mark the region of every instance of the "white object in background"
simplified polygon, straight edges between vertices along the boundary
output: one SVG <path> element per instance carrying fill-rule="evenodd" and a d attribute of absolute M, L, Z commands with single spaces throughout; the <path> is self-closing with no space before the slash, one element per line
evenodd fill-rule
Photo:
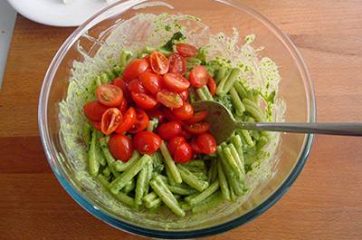
<path fill-rule="evenodd" d="M 90 17 L 103 8 L 109 4 L 104 0 L 65 0 L 69 4 L 64 4 L 63 0 L 8 0 L 9 3 L 21 14 L 25 17 L 34 21 L 40 23 L 47 25 L 56 26 L 68 27 L 73 26 L 78 26 Z"/>
<path fill-rule="evenodd" d="M 16 18 L 16 12 L 6 1 L 2 0 L 0 0 L 0 87 L 1 87 L 6 64 L 7 60 L 8 52 L 12 36 L 14 26 Z"/>

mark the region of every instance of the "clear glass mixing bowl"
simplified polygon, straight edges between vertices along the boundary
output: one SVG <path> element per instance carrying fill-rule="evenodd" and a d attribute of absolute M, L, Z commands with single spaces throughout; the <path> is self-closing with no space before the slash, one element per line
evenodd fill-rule
<path fill-rule="evenodd" d="M 240 37 L 254 32 L 257 37 L 253 45 L 266 47 L 261 54 L 272 58 L 280 67 L 280 74 L 282 78 L 278 97 L 282 98 L 286 104 L 285 121 L 294 122 L 315 122 L 315 102 L 312 85 L 305 65 L 299 53 L 289 38 L 267 19 L 260 14 L 237 1 L 227 0 L 212 0 L 180 1 L 176 0 L 154 1 L 136 0 L 132 1 L 120 1 L 101 11 L 78 28 L 63 44 L 52 61 L 44 80 L 39 101 L 39 125 L 42 142 L 50 165 L 56 177 L 67 192 L 86 210 L 96 217 L 118 229 L 145 236 L 161 238 L 190 238 L 210 235 L 223 232 L 241 225 L 258 216 L 269 208 L 287 191 L 301 171 L 307 159 L 312 143 L 313 135 L 293 134 L 282 134 L 278 152 L 279 160 L 275 162 L 274 170 L 275 174 L 270 180 L 258 186 L 252 193 L 249 199 L 243 204 L 230 204 L 224 209 L 229 210 L 217 215 L 211 211 L 202 215 L 199 222 L 186 219 L 181 223 L 165 229 L 166 223 L 180 220 L 169 218 L 163 218 L 156 215 L 136 214 L 132 217 L 112 210 L 95 192 L 91 191 L 79 181 L 75 177 L 74 169 L 68 158 L 68 154 L 62 146 L 59 131 L 59 103 L 66 97 L 73 61 L 83 61 L 84 57 L 77 46 L 82 45 L 84 52 L 93 57 L 108 35 L 103 32 L 120 21 L 128 19 L 139 13 L 151 13 L 158 14 L 166 12 L 172 14 L 181 13 L 200 17 L 204 23 L 210 27 L 210 32 L 215 33 L 220 32 L 231 33 L 233 27 L 240 31 Z"/>

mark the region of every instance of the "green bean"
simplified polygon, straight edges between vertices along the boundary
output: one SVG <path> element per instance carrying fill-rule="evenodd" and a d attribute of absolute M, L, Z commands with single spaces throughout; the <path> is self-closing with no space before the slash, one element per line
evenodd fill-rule
<path fill-rule="evenodd" d="M 230 191 L 230 195 L 231 201 L 236 201 L 237 197 L 237 195 L 236 195 L 234 190 L 231 188 Z"/>
<path fill-rule="evenodd" d="M 182 195 L 188 195 L 193 194 L 197 192 L 195 189 L 191 188 L 186 185 L 182 185 L 183 184 L 179 185 L 174 185 L 176 186 L 169 185 L 168 187 L 172 193 Z"/>
<path fill-rule="evenodd" d="M 242 134 L 242 136 L 245 141 L 249 146 L 253 147 L 255 144 L 255 143 L 252 139 L 248 130 L 243 129 L 240 131 Z"/>
<path fill-rule="evenodd" d="M 134 202 L 135 203 L 133 198 L 122 192 L 118 192 L 118 193 L 114 195 L 117 200 L 129 206 L 133 207 L 135 206 Z"/>
<path fill-rule="evenodd" d="M 196 89 L 196 93 L 197 93 L 199 99 L 203 101 L 207 101 L 208 99 L 208 97 L 201 88 L 197 88 L 199 89 Z"/>
<path fill-rule="evenodd" d="M 86 124 L 85 122 L 83 126 L 82 137 L 84 142 L 87 146 L 88 148 L 89 146 L 89 144 L 91 140 L 92 130 L 92 128 L 90 124 L 86 122 Z"/>
<path fill-rule="evenodd" d="M 197 97 L 194 89 L 192 88 L 190 88 L 189 91 L 189 99 L 190 103 L 193 103 L 197 101 Z"/>
<path fill-rule="evenodd" d="M 162 203 L 161 199 L 157 197 L 157 198 L 150 201 L 146 201 L 146 200 L 144 201 L 145 207 L 149 209 L 153 208 L 157 208 L 162 205 L 160 204 Z"/>
<path fill-rule="evenodd" d="M 192 213 L 197 213 L 209 211 L 213 209 L 223 201 L 222 193 L 218 192 L 209 197 L 204 201 L 197 205 L 192 208 Z"/>
<path fill-rule="evenodd" d="M 102 80 L 100 76 L 96 76 L 95 81 L 97 87 L 101 86 L 102 84 Z"/>
<path fill-rule="evenodd" d="M 269 141 L 268 137 L 264 136 L 261 136 L 258 141 L 257 144 L 258 149 L 260 149 L 266 145 Z"/>
<path fill-rule="evenodd" d="M 138 151 L 133 151 L 133 153 L 131 157 L 126 163 L 119 160 L 113 162 L 112 166 L 116 171 L 121 172 L 126 171 L 133 163 L 139 159 L 141 155 L 140 155 Z"/>
<path fill-rule="evenodd" d="M 96 131 L 93 131 L 92 134 L 90 147 L 88 153 L 88 169 L 91 176 L 95 177 L 98 173 L 100 165 L 97 159 L 96 146 Z"/>
<path fill-rule="evenodd" d="M 137 205 L 141 205 L 142 203 L 142 199 L 145 193 L 146 187 L 146 182 L 149 174 L 148 173 L 149 167 L 148 167 L 151 162 L 149 162 L 140 172 L 139 174 L 138 174 L 136 187 L 135 192 L 135 204 Z"/>
<path fill-rule="evenodd" d="M 227 178 L 230 187 L 230 191 L 232 189 L 236 189 L 241 195 L 242 191 L 242 190 L 239 185 L 237 175 L 237 171 L 235 171 L 236 162 L 235 164 L 232 168 L 232 166 L 225 155 L 222 146 L 218 146 L 217 149 L 217 151 L 220 157 L 224 172 Z"/>
<path fill-rule="evenodd" d="M 213 99 L 213 97 L 210 92 L 209 88 L 205 85 L 206 86 L 203 86 L 197 90 L 199 90 L 200 89 L 204 94 L 207 99 L 207 100 L 212 101 Z"/>
<path fill-rule="evenodd" d="M 108 189 L 109 188 L 109 184 L 110 184 L 108 180 L 105 176 L 101 175 L 99 175 L 98 174 L 97 179 L 104 187 Z"/>
<path fill-rule="evenodd" d="M 215 181 L 217 178 L 217 164 L 216 159 L 213 159 L 211 163 L 210 170 L 209 168 L 208 175 L 208 182 L 210 182 L 210 183 Z"/>
<path fill-rule="evenodd" d="M 124 188 L 123 187 L 122 192 L 123 192 L 127 194 L 134 190 L 136 185 L 134 179 L 133 179 L 127 183 L 126 184 Z"/>
<path fill-rule="evenodd" d="M 189 169 L 192 168 L 205 169 L 206 165 L 205 166 L 205 161 L 201 160 L 193 160 L 183 165 L 184 166 Z"/>
<path fill-rule="evenodd" d="M 107 73 L 104 72 L 99 75 L 101 83 L 104 84 L 109 82 L 110 80 L 107 74 Z"/>
<path fill-rule="evenodd" d="M 231 88 L 230 93 L 232 103 L 236 111 L 236 115 L 241 117 L 243 114 L 245 110 L 245 108 L 240 98 L 235 89 L 236 88 Z"/>
<path fill-rule="evenodd" d="M 154 163 L 150 162 L 148 164 L 147 174 L 148 173 L 146 180 L 145 187 L 145 194 L 144 192 L 145 196 L 148 192 L 149 190 L 149 183 L 153 176 L 153 164 Z"/>
<path fill-rule="evenodd" d="M 226 177 L 224 172 L 220 160 L 217 165 L 218 173 L 218 179 L 220 186 L 221 191 L 224 199 L 229 200 L 230 200 L 230 193 L 229 188 Z"/>
<path fill-rule="evenodd" d="M 147 126 L 147 131 L 154 131 L 158 124 L 158 119 L 156 118 L 154 118 L 150 120 L 149 123 L 148 128 Z"/>
<path fill-rule="evenodd" d="M 120 174 L 116 171 L 114 166 L 114 162 L 116 162 L 116 161 L 113 157 L 109 150 L 107 145 L 107 141 L 106 138 L 101 138 L 99 142 L 100 143 L 100 147 L 103 153 L 103 155 L 107 163 L 110 170 L 115 177 L 118 177 Z"/>
<path fill-rule="evenodd" d="M 180 201 L 180 206 L 184 211 L 188 211 L 192 209 L 191 205 L 187 202 L 183 202 L 185 201 L 181 202 Z"/>
<path fill-rule="evenodd" d="M 106 82 L 111 82 L 116 76 L 117 75 L 112 72 L 114 71 L 108 71 L 106 72 L 108 81 Z"/>
<path fill-rule="evenodd" d="M 239 68 L 233 68 L 231 71 L 231 72 L 223 88 L 223 91 L 226 93 L 228 93 L 233 86 L 235 82 L 236 82 L 239 77 L 240 73 L 241 72 Z"/>
<path fill-rule="evenodd" d="M 157 176 L 151 180 L 150 184 L 152 188 L 155 192 L 170 210 L 176 214 L 176 215 L 181 217 L 185 216 L 185 212 L 180 208 L 176 199 L 172 193 L 167 187 L 165 183 Z"/>
<path fill-rule="evenodd" d="M 241 169 L 239 167 L 239 160 L 235 159 L 231 152 L 229 146 L 223 148 L 223 153 L 225 157 L 225 159 L 231 167 L 231 170 L 236 173 L 236 176 L 238 176 L 242 174 Z"/>
<path fill-rule="evenodd" d="M 219 189 L 219 183 L 220 182 L 216 181 L 213 183 L 206 189 L 195 197 L 191 198 L 189 201 L 190 205 L 193 206 L 194 206 L 203 201 L 214 193 Z"/>
<path fill-rule="evenodd" d="M 244 159 L 243 156 L 244 155 L 243 150 L 242 141 L 240 135 L 235 135 L 231 137 L 231 141 L 232 143 L 235 147 L 241 160 L 243 161 L 241 162 L 245 162 L 242 160 Z"/>
<path fill-rule="evenodd" d="M 161 173 L 165 167 L 164 168 L 163 160 L 164 162 L 162 154 L 158 151 L 156 152 L 152 155 L 153 174 L 157 175 Z"/>
<path fill-rule="evenodd" d="M 180 173 L 175 163 L 172 158 L 168 149 L 165 143 L 163 141 L 160 147 L 160 149 L 164 159 L 164 162 L 168 168 L 168 170 L 169 170 L 173 180 L 177 183 L 180 184 L 182 181 L 182 177 L 181 179 Z"/>
<path fill-rule="evenodd" d="M 185 183 L 192 187 L 201 192 L 201 191 L 205 190 L 208 186 L 209 185 L 208 182 L 200 180 L 186 168 L 179 164 L 178 164 L 177 168 L 179 169 L 182 179 Z"/>
<path fill-rule="evenodd" d="M 123 49 L 120 55 L 120 65 L 121 67 L 125 67 L 130 59 L 131 59 L 133 55 L 132 52 L 124 50 Z"/>
<path fill-rule="evenodd" d="M 244 163 L 241 159 L 234 145 L 233 144 L 229 144 L 229 148 L 233 158 L 235 159 L 238 165 L 238 167 L 241 171 L 242 175 L 241 174 L 242 180 L 244 180 L 245 168 Z"/>
<path fill-rule="evenodd" d="M 167 183 L 168 181 L 171 186 L 177 185 L 177 184 L 172 176 L 172 174 L 167 165 L 165 168 L 165 169 L 166 174 L 167 178 L 166 177 Z"/>
<path fill-rule="evenodd" d="M 120 76 L 122 74 L 123 70 L 123 68 L 121 66 L 117 65 L 115 65 L 112 70 L 115 76 Z"/>
<path fill-rule="evenodd" d="M 238 81 L 234 83 L 234 87 L 236 90 L 241 99 L 246 98 L 248 95 L 248 93 L 244 86 L 243 86 L 241 82 Z"/>
<path fill-rule="evenodd" d="M 124 172 L 118 177 L 114 180 L 112 182 L 110 188 L 112 193 L 116 194 L 119 191 L 126 185 L 128 181 L 129 181 L 140 172 L 143 167 L 150 161 L 151 161 L 151 157 L 148 155 L 143 155 L 140 159 L 136 161 Z"/>
<path fill-rule="evenodd" d="M 109 167 L 105 167 L 107 168 L 104 168 L 102 172 L 105 177 L 109 177 L 111 173 L 111 172 Z"/>
<path fill-rule="evenodd" d="M 246 98 L 244 98 L 243 101 L 243 103 L 247 112 L 248 112 L 255 118 L 257 122 L 261 122 L 265 121 L 265 116 L 264 114 L 258 106 L 252 101 Z"/>
<path fill-rule="evenodd" d="M 186 65 L 187 69 L 190 70 L 196 66 L 200 65 L 201 64 L 201 60 L 197 58 L 193 57 L 189 57 L 191 58 L 187 58 Z"/>
<path fill-rule="evenodd" d="M 146 201 L 150 201 L 154 200 L 158 198 L 157 194 L 155 192 L 151 192 L 149 193 L 143 197 L 143 200 Z"/>
<path fill-rule="evenodd" d="M 221 67 L 223 68 L 220 68 L 217 72 L 215 79 L 216 83 L 219 84 L 223 81 L 227 81 L 226 80 L 229 75 L 231 71 L 231 70 L 225 67 Z M 221 85 L 220 86 L 221 88 Z"/>
<path fill-rule="evenodd" d="M 196 171 L 192 169 L 188 169 L 191 173 L 195 175 L 198 179 L 204 181 L 208 181 L 208 177 L 206 171 L 205 172 L 203 171 L 199 171 L 201 170 Z"/>

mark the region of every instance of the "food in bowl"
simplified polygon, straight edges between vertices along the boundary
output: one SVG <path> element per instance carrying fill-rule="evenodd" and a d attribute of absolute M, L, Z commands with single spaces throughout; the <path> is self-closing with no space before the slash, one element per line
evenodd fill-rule
<path fill-rule="evenodd" d="M 200 220 L 203 213 L 223 209 L 230 202 L 242 203 L 259 183 L 270 177 L 272 173 L 272 157 L 278 145 L 279 134 L 239 129 L 226 141 L 219 145 L 208 131 L 209 125 L 204 120 L 208 112 L 194 112 L 192 102 L 202 100 L 217 101 L 229 109 L 235 118 L 244 121 L 271 121 L 282 118 L 284 105 L 276 97 L 280 78 L 277 66 L 270 58 L 258 56 L 261 49 L 255 50 L 251 45 L 256 36 L 248 35 L 241 47 L 237 45 L 239 36 L 235 30 L 232 38 L 222 34 L 197 34 L 191 29 L 187 29 L 178 21 L 195 23 L 197 28 L 208 29 L 194 16 L 140 14 L 115 28 L 94 57 L 81 62 L 74 62 L 67 97 L 60 105 L 61 139 L 72 163 L 78 170 L 78 179 L 89 187 L 101 188 L 100 194 L 104 194 L 104 201 L 111 208 L 118 208 L 119 213 L 126 218 L 137 218 L 138 214 L 148 214 L 169 219 L 170 223 L 160 226 L 167 229 L 191 219 Z M 131 43 L 124 35 L 126 31 L 137 39 Z M 157 222 L 157 218 L 149 221 Z"/>

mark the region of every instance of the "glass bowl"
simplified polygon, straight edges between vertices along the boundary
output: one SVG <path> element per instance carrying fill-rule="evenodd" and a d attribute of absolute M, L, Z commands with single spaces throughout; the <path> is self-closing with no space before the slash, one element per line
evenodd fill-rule
<path fill-rule="evenodd" d="M 301 171 L 307 159 L 312 143 L 313 135 L 293 134 L 281 134 L 281 138 L 277 152 L 278 161 L 273 165 L 273 176 L 254 190 L 246 202 L 230 204 L 226 207 L 222 214 L 206 213 L 196 221 L 188 218 L 178 225 L 177 219 L 159 219 L 153 215 L 117 212 L 103 201 L 98 194 L 77 178 L 73 164 L 69 160 L 70 155 L 62 143 L 59 118 L 59 104 L 67 95 L 67 91 L 74 61 L 82 62 L 89 56 L 95 56 L 100 47 L 110 35 L 114 26 L 140 13 L 149 13 L 158 14 L 165 13 L 174 14 L 181 13 L 199 17 L 212 33 L 224 32 L 231 35 L 233 27 L 243 36 L 253 33 L 257 36 L 253 46 L 260 46 L 265 47 L 261 55 L 271 57 L 278 65 L 281 78 L 278 95 L 286 103 L 285 122 L 315 122 L 315 102 L 312 84 L 305 65 L 298 51 L 289 38 L 267 19 L 255 11 L 237 1 L 227 0 L 217 0 L 179 1 L 175 0 L 155 1 L 135 0 L 133 1 L 120 1 L 102 10 L 78 28 L 74 32 L 63 44 L 52 61 L 45 77 L 40 94 L 38 118 L 41 138 L 49 163 L 57 179 L 74 200 L 94 216 L 118 229 L 143 236 L 162 238 L 192 238 L 221 233 L 241 225 L 257 217 L 279 200 L 292 184 Z"/>

